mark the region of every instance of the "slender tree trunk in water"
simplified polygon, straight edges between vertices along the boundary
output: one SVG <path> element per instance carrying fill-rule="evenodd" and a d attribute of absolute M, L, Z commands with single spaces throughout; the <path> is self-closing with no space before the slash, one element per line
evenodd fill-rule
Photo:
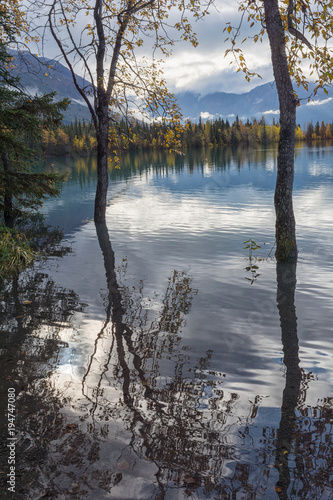
<path fill-rule="evenodd" d="M 276 261 L 297 260 L 297 251 L 295 225 L 295 221 L 293 209 L 292 196 L 294 173 L 294 153 L 297 99 L 294 94 L 288 66 L 285 48 L 285 31 L 281 19 L 278 7 L 278 0 L 264 0 L 265 18 L 267 31 L 270 43 L 273 70 L 279 99 L 280 111 L 280 133 L 278 151 L 277 178 L 274 198 L 276 218 Z"/>
<path fill-rule="evenodd" d="M 104 106 L 101 106 L 99 114 L 99 127 L 97 135 L 97 185 L 95 199 L 94 221 L 97 223 L 105 221 L 108 185 L 109 180 L 108 169 L 108 130 L 109 126 L 108 109 L 108 105 Z"/>
<path fill-rule="evenodd" d="M 5 182 L 4 205 L 4 222 L 7 227 L 13 227 L 14 222 L 13 211 L 13 201 L 12 194 L 10 190 L 10 164 L 7 152 L 5 151 L 2 155 L 2 159 L 5 176 Z"/>

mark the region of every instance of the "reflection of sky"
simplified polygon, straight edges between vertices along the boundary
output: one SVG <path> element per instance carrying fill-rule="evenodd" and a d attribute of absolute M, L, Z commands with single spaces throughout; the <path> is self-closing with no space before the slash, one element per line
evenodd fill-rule
<path fill-rule="evenodd" d="M 135 176 L 135 183 L 148 181 L 149 185 L 163 186 L 163 191 L 179 192 L 181 197 L 192 197 L 206 189 L 211 195 L 215 188 L 216 195 L 223 196 L 227 203 L 231 196 L 233 202 L 243 203 L 244 191 L 236 191 L 235 186 L 254 188 L 253 196 L 257 195 L 257 205 L 261 210 L 264 195 L 263 191 L 267 191 L 267 204 L 271 210 L 275 182 L 276 162 L 276 150 L 267 150 L 264 155 L 262 151 L 254 151 L 247 155 L 242 154 L 239 158 L 227 155 L 222 167 L 219 161 L 220 157 L 216 158 L 212 155 L 207 155 L 202 168 L 193 166 L 193 173 L 186 168 L 187 158 L 176 156 L 177 171 L 170 167 L 160 162 L 162 168 L 157 175 L 153 175 L 150 165 L 152 160 L 147 159 L 139 165 L 140 169 Z M 91 168 L 91 161 L 87 159 L 87 168 L 83 169 L 84 158 L 80 158 L 79 171 L 73 170 L 72 176 L 64 186 L 62 198 L 45 202 L 44 211 L 52 225 L 64 227 L 66 233 L 76 230 L 85 219 L 92 219 L 96 178 L 96 170 Z M 296 149 L 295 180 L 294 186 L 295 198 L 302 193 L 307 197 L 313 194 L 315 187 L 320 188 L 316 195 L 320 197 L 323 186 L 329 186 L 332 178 L 332 162 L 333 150 L 329 148 L 324 149 L 307 147 L 302 149 Z M 126 164 L 121 171 L 112 172 L 110 191 L 110 200 L 118 200 L 127 189 L 129 180 L 133 190 L 133 164 L 129 172 Z M 172 161 L 172 156 L 165 155 L 165 162 Z M 55 162 L 60 168 L 64 167 L 63 161 Z M 298 212 L 303 213 L 303 201 Z M 67 159 L 66 166 L 70 168 L 70 163 Z M 192 165 L 193 160 L 191 155 L 189 160 Z M 321 217 L 326 212 L 322 210 Z M 139 162 L 135 161 L 136 168 Z"/>
<path fill-rule="evenodd" d="M 270 158 L 268 168 L 252 165 L 237 169 L 235 164 L 224 170 L 206 164 L 202 172 L 170 171 L 169 175 L 155 175 L 148 169 L 142 174 L 123 180 L 113 180 L 111 188 L 112 200 L 107 211 L 107 223 L 118 266 L 127 257 L 126 284 L 131 287 L 143 280 L 145 297 L 154 296 L 159 305 L 173 269 L 186 270 L 193 279 L 192 287 L 199 290 L 181 333 L 183 346 L 189 346 L 190 364 L 194 363 L 210 348 L 213 352 L 210 369 L 227 374 L 222 383 L 224 390 L 239 393 L 244 403 L 258 394 L 266 397 L 263 404 L 267 406 L 279 406 L 284 385 L 280 326 L 276 303 L 276 287 L 275 264 L 270 260 L 258 263 L 261 275 L 252 286 L 246 281 L 247 251 L 243 249 L 245 240 L 252 238 L 261 245 L 257 255 L 266 258 L 274 241 L 274 211 L 273 206 L 274 172 Z M 295 199 L 299 246 L 301 251 L 298 267 L 296 300 L 301 366 L 314 373 L 316 378 L 310 385 L 308 400 L 315 404 L 318 398 L 330 395 L 333 381 L 331 359 L 332 268 L 329 260 L 332 248 L 331 231 L 332 198 L 329 190 L 332 168 L 332 149 L 326 152 L 301 150 L 296 153 Z M 76 347 L 76 364 L 86 365 L 91 352 L 91 346 L 105 318 L 105 272 L 94 226 L 91 221 L 81 224 L 86 217 L 91 218 L 94 185 L 75 185 L 65 186 L 61 200 L 47 203 L 45 208 L 51 222 L 60 225 L 65 213 L 70 221 L 67 225 L 74 252 L 58 261 L 50 261 L 50 271 L 63 287 L 76 290 L 81 300 L 89 305 L 78 327 L 80 342 Z"/>

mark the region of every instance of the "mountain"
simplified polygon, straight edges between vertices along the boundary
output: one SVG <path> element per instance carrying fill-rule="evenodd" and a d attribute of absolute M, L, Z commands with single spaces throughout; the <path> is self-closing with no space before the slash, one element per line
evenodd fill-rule
<path fill-rule="evenodd" d="M 271 123 L 273 119 L 279 120 L 279 108 L 277 92 L 273 81 L 256 87 L 248 92 L 240 94 L 223 92 L 217 92 L 206 95 L 192 92 L 187 92 L 176 95 L 185 120 L 187 117 L 193 121 L 212 119 L 221 117 L 232 122 L 236 116 L 243 120 L 260 119 L 264 116 L 267 123 Z M 25 51 L 22 55 L 13 51 L 12 72 L 20 77 L 22 85 L 33 93 L 37 92 L 42 93 L 56 91 L 59 99 L 66 97 L 72 101 L 65 115 L 64 121 L 68 123 L 76 119 L 90 121 L 90 114 L 85 103 L 73 84 L 71 71 L 58 62 L 47 58 L 38 58 Z M 310 85 L 309 92 L 299 89 L 300 105 L 297 109 L 297 121 L 303 129 L 307 122 L 321 122 L 330 123 L 333 119 L 333 98 L 321 91 L 308 103 L 308 97 L 314 89 Z M 80 85 L 89 87 L 90 83 L 79 76 L 76 76 Z"/>
<path fill-rule="evenodd" d="M 19 54 L 15 51 L 10 51 L 13 58 L 11 65 L 11 73 L 15 76 L 19 76 L 22 86 L 32 94 L 39 93 L 48 93 L 56 90 L 58 99 L 69 98 L 71 103 L 64 115 L 64 123 L 74 122 L 76 118 L 82 120 L 91 121 L 91 116 L 86 104 L 79 93 L 74 86 L 70 70 L 58 62 L 47 58 L 34 56 L 28 52 L 24 52 Z M 91 86 L 89 82 L 76 75 L 79 85 L 88 87 Z"/>
<path fill-rule="evenodd" d="M 197 93 L 188 92 L 176 95 L 178 102 L 182 110 L 184 119 L 188 118 L 194 121 L 198 121 L 201 115 L 202 120 L 222 117 L 232 122 L 236 116 L 243 120 L 251 119 L 255 118 L 260 119 L 264 116 L 267 123 L 271 123 L 274 117 L 277 122 L 279 119 L 279 108 L 278 97 L 274 81 L 256 87 L 248 92 L 240 94 L 221 92 L 217 92 L 203 96 Z M 297 122 L 303 127 L 308 122 L 319 122 L 323 121 L 329 123 L 333 121 L 333 98 L 328 96 L 322 90 L 308 103 L 308 98 L 314 87 L 310 85 L 308 93 L 303 89 L 299 89 L 300 105 L 297 109 Z"/>
<path fill-rule="evenodd" d="M 278 109 L 278 99 L 275 90 L 271 84 L 265 84 L 246 93 L 240 94 L 221 92 L 217 92 L 203 96 L 188 92 L 184 94 L 176 95 L 183 112 L 183 116 L 198 120 L 200 114 L 203 119 L 212 117 L 216 118 L 220 117 L 232 119 L 238 115 L 241 118 L 250 118 L 266 111 Z"/>

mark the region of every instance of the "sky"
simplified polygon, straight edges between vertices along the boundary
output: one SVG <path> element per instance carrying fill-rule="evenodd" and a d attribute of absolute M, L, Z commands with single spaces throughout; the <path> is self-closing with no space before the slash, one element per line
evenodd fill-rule
<path fill-rule="evenodd" d="M 250 41 L 242 45 L 250 70 L 258 72 L 263 78 L 255 77 L 250 83 L 245 80 L 243 73 L 237 73 L 236 65 L 230 65 L 231 57 L 225 58 L 224 54 L 229 45 L 225 41 L 228 35 L 223 31 L 228 21 L 234 26 L 238 26 L 240 19 L 240 14 L 238 10 L 238 3 L 233 0 L 215 0 L 216 7 L 210 7 L 210 13 L 201 20 L 192 22 L 193 31 L 197 34 L 198 46 L 194 47 L 188 42 L 181 41 L 175 42 L 172 55 L 168 58 L 163 57 L 162 69 L 170 91 L 178 94 L 188 91 L 196 92 L 202 95 L 219 91 L 238 93 L 246 92 L 259 85 L 272 81 L 273 77 L 271 66 L 269 45 L 267 38 L 261 45 Z M 51 58 L 57 57 L 59 50 L 50 34 L 43 51 L 45 56 Z M 256 33 L 255 28 L 249 30 L 248 22 L 244 22 L 240 42 L 249 32 L 252 36 Z M 140 51 L 141 55 L 151 56 L 150 43 L 149 48 L 144 46 Z M 179 13 L 175 18 L 175 22 L 179 20 Z M 76 72 L 80 74 L 79 68 L 76 67 Z M 160 55 L 156 54 L 157 59 L 161 59 Z M 88 22 L 85 18 L 82 22 Z"/>
<path fill-rule="evenodd" d="M 173 54 L 167 58 L 160 54 L 154 54 L 159 59 L 163 59 L 162 68 L 169 90 L 177 95 L 189 91 L 204 95 L 216 92 L 247 93 L 255 87 L 274 80 L 271 62 L 271 56 L 266 32 L 263 37 L 263 42 L 254 43 L 253 38 L 262 26 L 257 22 L 251 30 L 246 14 L 240 33 L 237 46 L 243 50 L 249 70 L 260 74 L 262 78 L 253 77 L 251 82 L 247 82 L 243 72 L 237 72 L 237 68 L 233 61 L 232 54 L 225 58 L 225 50 L 231 47 L 231 41 L 225 42 L 228 35 L 224 30 L 228 22 L 235 28 L 239 26 L 242 13 L 238 11 L 241 0 L 206 0 L 215 2 L 209 9 L 209 14 L 202 19 L 192 22 L 193 31 L 197 33 L 198 46 L 194 47 L 188 42 L 176 40 L 173 47 Z M 41 36 L 44 42 L 44 51 L 37 47 L 36 52 L 52 59 L 59 57 L 59 49 L 47 29 Z M 81 11 L 78 15 L 82 17 L 76 25 L 73 32 L 79 43 L 86 40 L 84 35 L 81 39 L 83 25 L 93 21 L 85 16 L 85 11 Z M 151 38 L 147 38 L 148 42 L 144 42 L 142 47 L 136 50 L 137 55 L 145 56 L 150 60 L 152 53 Z M 177 8 L 170 11 L 169 25 L 179 21 L 179 13 Z M 42 10 L 41 13 L 36 12 L 37 26 L 44 26 L 45 14 Z M 85 76 L 82 69 L 75 65 L 75 73 Z M 178 35 L 175 31 L 171 35 L 171 39 Z M 34 19 L 34 14 L 29 11 L 29 15 Z M 241 41 L 249 37 L 245 43 Z M 86 43 L 90 44 L 91 38 Z M 29 0 L 23 0 L 25 4 Z M 205 0 L 201 0 L 202 5 Z"/>
<path fill-rule="evenodd" d="M 245 14 L 236 46 L 243 50 L 249 70 L 259 74 L 261 78 L 253 77 L 251 82 L 247 82 L 243 72 L 237 72 L 237 67 L 234 63 L 232 54 L 225 57 L 225 50 L 231 47 L 230 41 L 226 41 L 228 34 L 224 30 L 228 23 L 236 29 L 240 24 L 242 13 L 238 11 L 241 0 L 215 0 L 214 4 L 218 8 L 210 7 L 210 15 L 192 24 L 193 28 L 197 34 L 199 45 L 195 48 L 184 42 L 176 44 L 173 55 L 165 61 L 164 71 L 170 90 L 176 93 L 191 91 L 197 92 L 203 95 L 219 91 L 237 93 L 245 93 L 257 86 L 274 80 L 269 43 L 267 33 L 264 34 L 262 43 L 251 40 L 259 31 L 261 26 L 257 21 L 252 29 Z M 305 63 L 303 69 L 305 76 L 311 81 L 309 66 Z M 248 37 L 245 43 L 241 41 Z M 313 76 L 313 82 L 317 77 Z"/>
<path fill-rule="evenodd" d="M 228 21 L 234 26 L 238 26 L 240 19 L 240 14 L 238 10 L 238 2 L 221 0 L 219 10 L 211 9 L 211 13 L 203 19 L 193 24 L 193 28 L 198 37 L 199 45 L 195 48 L 188 43 L 183 42 L 176 44 L 173 55 L 164 62 L 163 66 L 165 76 L 171 90 L 177 93 L 192 91 L 198 92 L 203 95 L 218 91 L 238 93 L 247 92 L 256 86 L 273 80 L 269 46 L 267 37 L 261 44 L 249 41 L 241 45 L 250 69 L 260 74 L 262 78 L 254 77 L 251 82 L 246 82 L 243 72 L 237 73 L 237 68 L 234 64 L 230 65 L 233 60 L 231 56 L 224 57 L 225 50 L 230 46 L 225 40 L 228 35 L 223 30 Z M 254 27 L 251 33 L 245 21 L 240 41 L 248 34 L 255 35 Z"/>

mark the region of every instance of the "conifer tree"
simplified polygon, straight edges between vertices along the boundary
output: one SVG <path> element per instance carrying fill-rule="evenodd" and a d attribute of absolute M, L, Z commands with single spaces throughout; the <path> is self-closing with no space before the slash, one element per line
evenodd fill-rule
<path fill-rule="evenodd" d="M 43 129 L 59 124 L 62 118 L 61 112 L 69 105 L 66 99 L 55 103 L 55 93 L 51 93 L 32 97 L 28 95 L 20 85 L 19 79 L 12 77 L 10 73 L 10 63 L 11 57 L 8 51 L 8 47 L 14 40 L 14 31 L 9 18 L 10 14 L 2 7 L 0 13 L 0 160 L 0 209 L 5 225 L 12 227 L 16 218 L 26 211 L 36 210 L 41 206 L 44 199 L 49 196 L 55 196 L 59 193 L 58 182 L 62 178 L 56 173 L 32 173 L 30 165 L 37 152 L 27 144 L 40 139 Z"/>

